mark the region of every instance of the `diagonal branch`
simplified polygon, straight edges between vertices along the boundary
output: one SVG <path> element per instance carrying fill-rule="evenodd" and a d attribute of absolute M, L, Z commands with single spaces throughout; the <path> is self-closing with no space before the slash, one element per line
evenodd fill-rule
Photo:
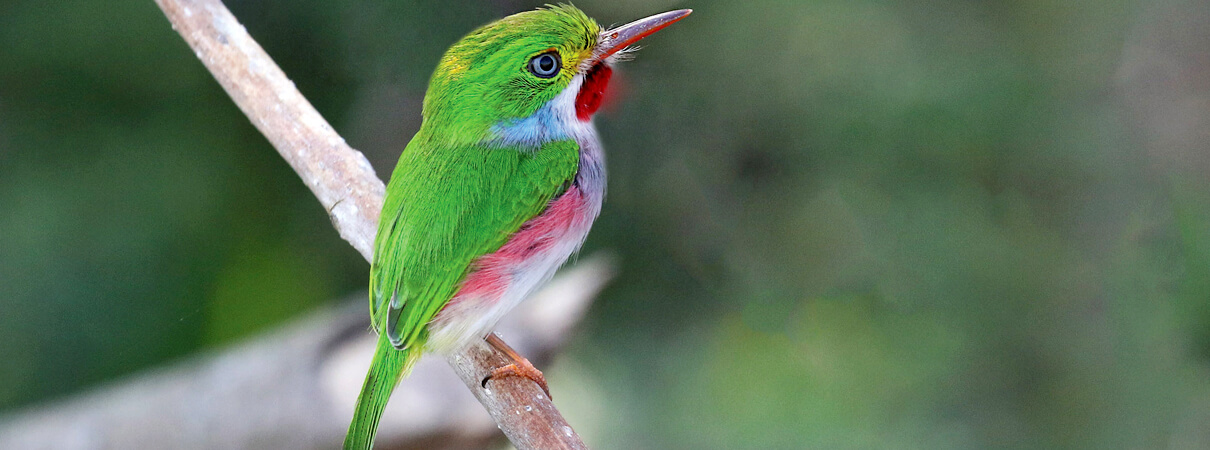
<path fill-rule="evenodd" d="M 172 24 L 239 107 L 299 175 L 329 213 L 334 226 L 342 237 L 369 260 L 385 187 L 362 154 L 349 146 L 317 112 L 219 0 L 155 0 Z M 517 448 L 585 448 L 583 443 L 536 384 L 513 377 L 493 382 L 490 390 L 481 389 L 479 382 L 495 367 L 508 363 L 503 355 L 482 342 L 448 359 L 451 366 Z"/>

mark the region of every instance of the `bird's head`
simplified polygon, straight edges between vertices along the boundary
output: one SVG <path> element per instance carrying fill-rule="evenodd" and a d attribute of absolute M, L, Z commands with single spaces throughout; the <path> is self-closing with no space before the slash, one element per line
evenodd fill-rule
<path fill-rule="evenodd" d="M 538 145 L 545 141 L 568 137 L 580 123 L 587 124 L 599 106 L 614 64 L 630 45 L 688 15 L 690 10 L 670 11 L 605 31 L 595 21 L 573 6 L 558 5 L 512 15 L 477 29 L 456 43 L 445 53 L 431 79 L 424 103 L 425 128 L 439 128 L 444 138 L 464 142 L 494 141 L 506 145 Z"/>

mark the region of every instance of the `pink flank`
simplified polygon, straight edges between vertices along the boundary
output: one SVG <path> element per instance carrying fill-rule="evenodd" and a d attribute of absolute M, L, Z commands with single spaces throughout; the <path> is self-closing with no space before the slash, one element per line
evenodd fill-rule
<path fill-rule="evenodd" d="M 552 202 L 544 212 L 523 224 L 521 228 L 497 251 L 479 258 L 475 263 L 475 269 L 468 276 L 450 304 L 466 299 L 486 300 L 493 302 L 499 299 L 509 287 L 513 277 L 531 258 L 544 254 L 563 239 L 579 239 L 583 237 L 571 232 L 578 219 L 583 220 L 581 212 L 585 206 L 585 200 L 578 187 L 573 184 L 565 193 Z"/>

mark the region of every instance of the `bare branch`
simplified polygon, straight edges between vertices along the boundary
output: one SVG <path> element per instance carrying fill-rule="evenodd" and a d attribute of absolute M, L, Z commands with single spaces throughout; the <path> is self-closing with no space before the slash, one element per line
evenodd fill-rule
<path fill-rule="evenodd" d="M 219 0 L 155 0 L 175 28 L 241 109 L 295 170 L 324 206 L 341 236 L 369 260 L 384 188 L 364 156 L 349 146 L 316 111 Z M 478 387 L 479 380 L 505 357 L 484 344 L 450 358 L 459 376 L 476 395 L 511 441 L 519 448 L 584 448 L 583 444 L 536 384 L 511 379 L 494 384 L 490 393 Z"/>
<path fill-rule="evenodd" d="M 369 261 L 385 188 L 363 155 L 350 147 L 321 116 L 219 0 L 156 0 L 174 27 L 237 105 L 294 169 L 327 210 L 339 234 Z"/>

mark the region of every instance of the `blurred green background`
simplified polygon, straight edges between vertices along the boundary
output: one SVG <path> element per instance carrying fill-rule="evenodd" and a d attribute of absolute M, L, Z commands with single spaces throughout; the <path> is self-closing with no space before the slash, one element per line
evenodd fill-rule
<path fill-rule="evenodd" d="M 844 1 L 579 0 L 577 5 L 607 25 L 670 9 L 695 8 L 695 15 L 649 40 L 615 85 L 623 96 L 596 119 L 609 154 L 610 196 L 585 252 L 609 248 L 620 256 L 622 273 L 591 310 L 584 326 L 548 373 L 570 420 L 596 448 L 1210 448 L 1210 10 L 1206 0 Z M 0 0 L 0 412 L 54 399 L 205 350 L 222 348 L 365 287 L 368 266 L 332 229 L 320 205 L 225 95 L 150 0 Z M 542 3 L 525 1 L 275 1 L 228 1 L 228 6 L 353 147 L 363 151 L 384 179 L 417 123 L 426 80 L 444 48 L 477 25 Z"/>

